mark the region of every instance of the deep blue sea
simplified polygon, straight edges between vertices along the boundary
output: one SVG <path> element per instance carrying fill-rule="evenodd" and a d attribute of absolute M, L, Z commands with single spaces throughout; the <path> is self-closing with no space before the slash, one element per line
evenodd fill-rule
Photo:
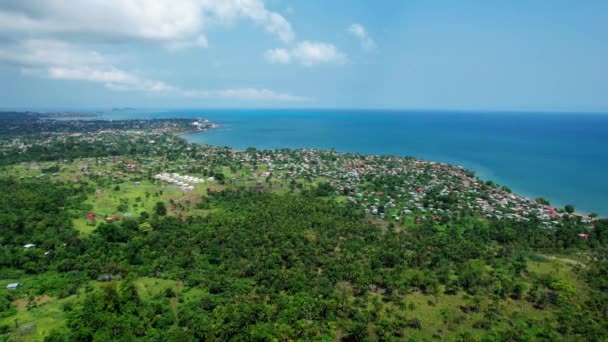
<path fill-rule="evenodd" d="M 206 118 L 221 125 L 220 128 L 204 133 L 189 134 L 185 136 L 190 142 L 243 149 L 251 146 L 262 149 L 287 148 L 315 148 L 369 154 L 388 154 L 457 164 L 473 170 L 484 180 L 490 179 L 502 185 L 506 185 L 518 194 L 530 197 L 546 197 L 557 207 L 570 203 L 580 212 L 596 212 L 604 216 L 608 214 L 608 114 L 564 113 L 525 113 L 361 110 L 312 110 L 214 110 L 118 111 L 102 113 L 102 118 L 111 119 L 140 118 L 174 118 L 179 117 Z"/>

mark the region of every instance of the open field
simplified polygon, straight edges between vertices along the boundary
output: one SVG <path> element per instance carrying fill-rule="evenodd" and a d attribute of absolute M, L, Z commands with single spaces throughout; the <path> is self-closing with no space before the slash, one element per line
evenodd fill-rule
<path fill-rule="evenodd" d="M 87 286 L 81 287 L 78 293 L 64 298 L 51 297 L 45 294 L 29 298 L 23 296 L 11 303 L 15 310 L 14 314 L 0 318 L 0 326 L 14 326 L 18 325 L 27 331 L 29 326 L 36 326 L 34 331 L 26 333 L 21 337 L 17 332 L 13 337 L 17 342 L 22 338 L 26 341 L 43 341 L 44 337 L 52 331 L 65 327 L 66 320 L 64 307 L 77 305 L 87 293 L 87 289 L 95 291 L 100 289 L 104 282 L 90 281 Z M 144 300 L 156 296 L 163 295 L 165 291 L 169 289 L 178 294 L 177 280 L 146 277 L 141 277 L 133 280 L 139 296 Z M 206 293 L 205 290 L 180 286 L 179 295 L 184 302 L 196 300 Z M 26 284 L 30 281 L 34 281 L 35 277 L 23 277 L 19 280 Z M 0 281 L 3 289 L 7 283 L 17 281 L 14 279 Z M 170 305 L 176 305 L 172 301 Z"/>
<path fill-rule="evenodd" d="M 82 235 L 87 235 L 94 231 L 97 225 L 108 217 L 115 216 L 122 217 L 138 217 L 142 212 L 153 213 L 154 205 L 159 201 L 165 202 L 169 212 L 179 216 L 190 215 L 206 215 L 209 211 L 196 208 L 195 204 L 210 191 L 220 191 L 228 187 L 253 187 L 262 191 L 270 191 L 281 194 L 290 191 L 289 182 L 285 179 L 274 178 L 267 180 L 260 176 L 269 169 L 263 166 L 256 170 L 256 178 L 252 177 L 252 173 L 244 170 L 234 172 L 228 167 L 220 168 L 226 179 L 226 185 L 198 174 L 188 174 L 205 179 L 204 183 L 194 185 L 194 190 L 189 192 L 182 191 L 176 186 L 159 181 L 146 179 L 147 175 L 126 173 L 117 161 L 101 161 L 97 159 L 78 159 L 68 163 L 60 162 L 45 162 L 23 163 L 6 167 L 0 173 L 21 179 L 32 178 L 48 178 L 64 182 L 72 182 L 76 184 L 84 182 L 96 189 L 94 194 L 89 194 L 83 206 L 86 210 L 74 214 L 73 225 Z M 313 187 L 329 179 L 321 177 L 303 185 L 306 187 Z M 85 216 L 90 212 L 97 216 L 93 222 Z M 176 172 L 175 168 L 168 168 L 166 172 Z M 52 174 L 45 171 L 53 168 Z M 338 201 L 346 201 L 342 196 Z"/>

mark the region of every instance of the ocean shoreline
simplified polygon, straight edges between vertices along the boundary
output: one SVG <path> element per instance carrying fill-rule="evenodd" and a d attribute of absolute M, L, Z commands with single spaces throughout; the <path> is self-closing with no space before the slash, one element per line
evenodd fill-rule
<path fill-rule="evenodd" d="M 429 163 L 447 164 L 452 167 L 461 168 L 475 173 L 475 178 L 482 182 L 486 182 L 490 181 L 501 186 L 506 186 L 511 189 L 511 186 L 502 182 L 497 182 L 490 177 L 485 176 L 479 170 L 455 163 L 436 160 L 432 160 L 409 155 L 377 154 L 372 154 L 356 152 L 342 151 L 331 148 L 301 148 L 281 147 L 272 149 L 260 148 L 251 145 L 261 151 L 269 151 L 273 152 L 279 149 L 296 150 L 310 150 L 323 152 L 334 151 L 339 154 L 350 154 L 363 156 L 408 158 L 412 158 L 417 161 Z M 518 190 L 512 190 L 512 194 L 528 201 L 536 201 L 537 198 L 546 198 L 551 204 L 545 207 L 558 210 L 563 209 L 565 205 L 570 204 L 576 207 L 576 203 L 568 203 L 562 204 L 561 202 L 552 200 L 541 196 L 534 196 Z M 187 138 L 188 135 L 207 133 L 212 129 L 223 127 L 218 124 L 213 124 L 214 126 L 204 130 L 196 130 L 181 132 L 178 135 L 183 139 L 190 144 L 205 145 L 216 147 L 224 147 L 212 144 L 202 144 Z M 595 212 L 584 210 L 576 210 L 572 215 L 586 217 Z M 227 146 L 238 152 L 245 152 L 246 149 L 236 148 L 232 146 Z M 600 213 L 596 213 L 601 217 L 605 217 Z"/>

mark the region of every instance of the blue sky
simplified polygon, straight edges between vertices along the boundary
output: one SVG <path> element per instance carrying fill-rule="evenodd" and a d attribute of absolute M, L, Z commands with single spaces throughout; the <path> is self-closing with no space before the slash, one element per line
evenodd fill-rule
<path fill-rule="evenodd" d="M 123 106 L 152 107 L 278 107 L 528 110 L 557 111 L 608 111 L 608 1 L 481 1 L 386 0 L 382 1 L 191 0 L 4 0 L 0 4 L 0 107 L 36 108 L 79 107 L 94 108 Z"/>

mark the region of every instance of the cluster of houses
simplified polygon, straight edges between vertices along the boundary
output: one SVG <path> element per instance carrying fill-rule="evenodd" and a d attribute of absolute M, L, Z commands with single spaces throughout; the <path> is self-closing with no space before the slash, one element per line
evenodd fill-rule
<path fill-rule="evenodd" d="M 174 184 L 178 186 L 181 190 L 186 191 L 190 191 L 194 190 L 194 186 L 190 185 L 192 183 L 196 184 L 205 183 L 203 179 L 191 176 L 185 175 L 181 175 L 177 173 L 167 174 L 169 173 L 163 173 L 161 174 L 157 174 L 153 176 L 154 179 L 159 180 L 165 182 L 169 184 Z"/>
<path fill-rule="evenodd" d="M 200 147 L 201 155 L 207 165 L 220 164 L 237 164 L 239 168 L 251 171 L 251 177 L 265 178 L 272 172 L 274 180 L 296 180 L 305 184 L 321 180 L 329 182 L 335 190 L 335 196 L 345 196 L 347 201 L 362 208 L 368 214 L 383 219 L 400 221 L 407 217 L 416 223 L 428 218 L 445 221 L 468 215 L 472 215 L 488 219 L 506 219 L 518 221 L 530 221 L 533 217 L 549 228 L 558 226 L 565 217 L 575 215 L 514 194 L 507 188 L 480 180 L 463 167 L 442 163 L 389 156 L 368 156 L 310 149 L 240 152 L 224 148 Z M 583 223 L 592 221 L 587 217 L 579 217 Z M 255 170 L 268 170 L 256 176 Z"/>
<path fill-rule="evenodd" d="M 197 131 L 198 129 L 199 131 L 203 130 L 207 130 L 209 128 L 216 128 L 219 126 L 216 124 L 212 123 L 207 119 L 198 119 L 198 120 L 191 123 L 191 125 L 195 127 Z"/>

